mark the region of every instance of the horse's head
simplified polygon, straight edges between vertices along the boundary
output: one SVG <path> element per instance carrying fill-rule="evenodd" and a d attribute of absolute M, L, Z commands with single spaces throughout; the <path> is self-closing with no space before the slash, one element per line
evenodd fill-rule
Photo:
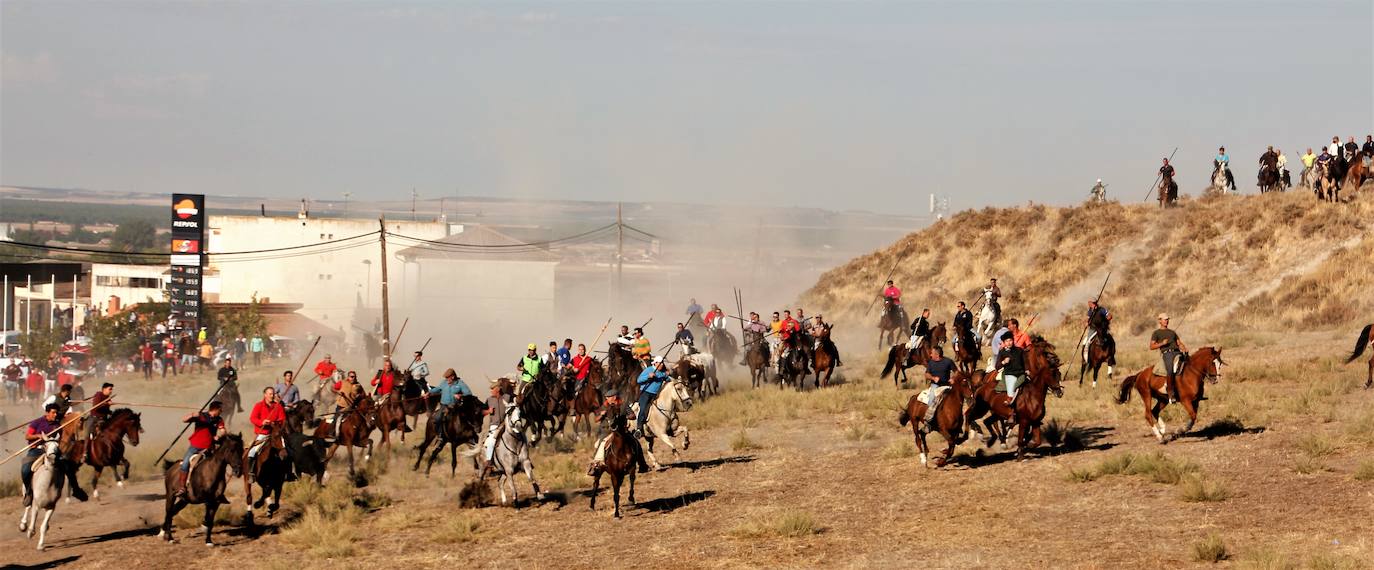
<path fill-rule="evenodd" d="M 1054 351 L 1055 347 L 1041 336 L 1033 339 L 1030 349 L 1026 351 L 1026 358 L 1027 371 L 1032 376 L 1034 380 L 1044 382 L 1046 388 L 1055 393 L 1057 397 L 1063 397 L 1063 389 L 1061 383 L 1062 374 L 1060 368 L 1061 360 Z"/>
<path fill-rule="evenodd" d="M 245 445 L 242 436 L 237 433 L 225 435 L 216 446 L 213 456 L 228 463 L 231 469 L 233 477 L 240 477 L 244 471 L 242 462 L 246 460 L 245 451 Z"/>
<path fill-rule="evenodd" d="M 1201 372 L 1204 379 L 1213 384 L 1217 383 L 1223 375 L 1223 367 L 1228 364 L 1222 359 L 1220 348 L 1208 346 L 1198 350 L 1192 358 L 1191 362 L 1197 362 L 1202 363 L 1202 368 Z"/>
<path fill-rule="evenodd" d="M 934 345 L 939 346 L 944 344 L 948 340 L 947 333 L 947 328 L 945 322 L 939 322 L 936 326 L 931 329 L 931 333 L 930 335 Z"/>
<path fill-rule="evenodd" d="M 131 445 L 135 446 L 139 445 L 140 434 L 143 430 L 141 423 L 141 414 L 133 411 L 127 408 L 112 411 L 111 418 L 112 423 L 118 417 L 120 423 L 112 425 L 123 425 L 123 435 L 128 438 Z"/>
<path fill-rule="evenodd" d="M 43 440 L 42 448 L 44 457 L 50 462 L 55 461 L 60 453 L 61 447 L 60 437 L 48 437 Z"/>
<path fill-rule="evenodd" d="M 506 419 L 506 428 L 516 435 L 522 435 L 526 427 L 528 422 L 523 416 L 520 407 L 516 406 L 507 408 Z"/>
<path fill-rule="evenodd" d="M 693 404 L 689 388 L 681 381 L 675 380 L 668 383 L 667 386 L 671 398 L 678 403 L 683 411 L 687 411 L 691 409 Z"/>

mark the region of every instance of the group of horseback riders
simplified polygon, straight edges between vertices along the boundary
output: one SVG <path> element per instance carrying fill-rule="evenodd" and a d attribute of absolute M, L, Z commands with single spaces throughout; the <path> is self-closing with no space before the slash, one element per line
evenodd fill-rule
<path fill-rule="evenodd" d="M 1337 186 L 1351 169 L 1359 169 L 1359 180 L 1352 180 L 1356 188 L 1374 175 L 1374 135 L 1368 135 L 1363 145 L 1358 144 L 1352 135 L 1343 145 L 1338 136 L 1333 136 L 1330 145 L 1321 147 L 1320 154 L 1315 154 L 1310 146 L 1300 158 L 1304 168 L 1300 179 L 1301 185 L 1314 188 L 1324 182 Z M 1286 154 L 1271 145 L 1259 156 L 1257 180 L 1261 193 L 1293 187 Z M 1213 158 L 1213 168 L 1210 187 L 1218 189 L 1222 192 L 1236 192 L 1237 188 L 1231 168 L 1229 155 L 1223 145 Z M 1178 185 L 1176 181 L 1176 170 L 1166 157 L 1158 171 L 1160 180 L 1159 197 L 1162 207 L 1176 204 L 1178 197 Z M 1090 195 L 1097 202 L 1105 198 L 1105 188 L 1100 179 Z"/>

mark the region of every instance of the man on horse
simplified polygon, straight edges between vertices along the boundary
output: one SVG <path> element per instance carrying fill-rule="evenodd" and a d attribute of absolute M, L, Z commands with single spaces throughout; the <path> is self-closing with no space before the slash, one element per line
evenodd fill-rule
<path fill-rule="evenodd" d="M 928 426 L 934 419 L 938 399 L 951 385 L 951 376 L 956 367 L 955 363 L 943 355 L 943 351 L 940 346 L 932 345 L 928 352 L 928 360 L 925 366 L 925 378 L 931 382 L 931 386 L 925 391 L 926 397 L 924 401 L 927 406 L 927 411 L 924 419 Z"/>
<path fill-rule="evenodd" d="M 188 414 L 183 418 L 183 423 L 191 423 L 194 429 L 188 439 L 188 448 L 179 467 L 178 481 L 175 496 L 183 499 L 186 495 L 187 483 L 193 457 L 206 452 L 222 437 L 228 432 L 221 417 L 222 409 L 222 403 L 218 401 L 212 401 L 208 406 L 206 410 L 201 412 Z"/>
<path fill-rule="evenodd" d="M 43 401 L 43 406 L 45 410 L 48 405 L 53 405 L 57 406 L 57 415 L 56 420 L 60 423 L 64 420 L 66 413 L 71 409 L 71 394 L 74 387 L 70 384 L 63 384 L 59 389 L 57 393 L 51 395 Z"/>
<path fill-rule="evenodd" d="M 1000 305 L 1000 299 L 1003 295 L 1001 290 L 997 282 L 997 278 L 994 277 L 990 279 L 989 285 L 983 288 L 985 296 L 999 319 L 1002 314 L 1002 309 Z"/>
<path fill-rule="evenodd" d="M 1097 203 L 1104 203 L 1106 200 L 1106 185 L 1104 185 L 1102 179 L 1097 179 L 1095 184 L 1090 191 L 1090 202 Z"/>
<path fill-rule="evenodd" d="M 550 341 L 548 347 L 547 352 L 541 356 L 541 364 L 542 368 L 547 369 L 556 376 L 561 368 L 561 361 L 558 355 L 558 345 L 556 341 Z"/>
<path fill-rule="evenodd" d="M 337 370 L 337 365 L 332 362 L 332 355 L 326 354 L 322 360 L 315 366 L 313 371 L 316 376 L 316 381 L 321 383 L 332 380 Z"/>
<path fill-rule="evenodd" d="M 237 371 L 233 365 L 233 357 L 226 357 L 222 366 L 217 372 L 217 378 L 221 385 L 225 384 L 236 383 L 238 376 Z"/>
<path fill-rule="evenodd" d="M 764 366 L 769 366 L 770 355 L 769 348 L 771 343 L 767 343 L 763 340 L 769 333 L 769 327 L 760 321 L 760 315 L 754 311 L 749 313 L 750 321 L 746 323 L 744 331 L 746 342 L 751 334 L 756 336 L 755 342 L 762 343 L 762 348 L 764 359 Z M 742 351 L 742 356 L 739 364 L 742 366 L 748 366 L 748 360 L 749 348 L 746 344 L 746 349 Z"/>
<path fill-rule="evenodd" d="M 44 414 L 29 423 L 24 435 L 25 441 L 29 444 L 21 465 L 21 481 L 25 487 L 30 487 L 33 475 L 33 464 L 44 455 L 44 448 L 39 442 L 51 437 L 60 437 L 61 427 L 61 422 L 58 415 L 60 407 L 54 403 L 48 403 L 43 406 Z"/>
<path fill-rule="evenodd" d="M 336 406 L 331 420 L 333 427 L 333 437 L 338 438 L 340 424 L 342 423 L 344 414 L 355 407 L 360 399 L 366 397 L 364 389 L 359 385 L 355 371 L 349 371 L 342 380 L 334 384 L 333 388 L 336 394 Z"/>
<path fill-rule="evenodd" d="M 1277 180 L 1279 174 L 1278 165 L 1278 153 L 1276 153 L 1272 145 L 1269 145 L 1264 153 L 1259 157 L 1258 163 L 1261 167 L 1260 172 L 1261 180 L 1264 172 L 1269 171 L 1274 172 Z"/>
<path fill-rule="evenodd" d="M 1162 201 L 1171 202 L 1177 195 L 1178 189 L 1178 185 L 1175 179 L 1176 172 L 1174 167 L 1170 163 L 1169 158 L 1163 158 L 1163 165 L 1159 168 L 1158 172 L 1161 179 L 1161 193 L 1167 188 L 1167 194 L 1161 197 Z"/>
<path fill-rule="evenodd" d="M 454 369 L 450 368 L 443 373 L 444 382 L 425 391 L 422 397 L 426 399 L 435 394 L 439 394 L 439 406 L 435 413 L 430 415 L 430 421 L 433 425 L 434 433 L 444 433 L 445 422 L 454 405 L 461 401 L 464 396 L 474 396 L 470 389 L 462 379 L 457 376 Z"/>
<path fill-rule="evenodd" d="M 1013 335 L 1004 335 L 1001 342 L 1001 349 L 998 355 L 998 367 L 1000 371 L 999 377 L 1005 380 L 1006 393 L 1011 401 L 1010 409 L 1015 410 L 1016 388 L 1026 373 L 1025 362 L 1025 353 L 1024 349 L 1015 345 L 1013 341 Z"/>
<path fill-rule="evenodd" d="M 685 312 L 688 318 L 688 323 L 695 319 L 701 318 L 703 314 L 703 307 L 697 302 L 696 298 L 691 298 Z"/>
<path fill-rule="evenodd" d="M 489 416 L 489 423 L 487 435 L 484 444 L 484 463 L 482 469 L 482 476 L 486 475 L 490 467 L 500 430 L 503 425 L 508 409 L 514 405 L 514 399 L 508 384 L 500 377 L 491 380 L 490 395 L 486 402 L 485 414 Z"/>
<path fill-rule="evenodd" d="M 248 461 L 250 465 L 264 446 L 271 445 L 267 441 L 275 426 L 285 423 L 285 411 L 276 398 L 276 393 L 274 387 L 266 387 L 263 391 L 263 398 L 253 406 L 250 416 L 250 422 L 254 427 L 255 438 L 247 454 Z M 254 471 L 251 467 L 246 469 L 250 474 Z"/>
<path fill-rule="evenodd" d="M 413 360 L 409 365 L 407 369 L 413 379 L 419 383 L 422 391 L 428 391 L 429 389 L 427 378 L 430 374 L 430 370 L 428 364 L 424 361 L 422 351 L 416 350 L 413 355 Z"/>
<path fill-rule="evenodd" d="M 812 338 L 823 338 L 820 348 L 830 355 L 835 367 L 843 366 L 837 347 L 831 338 L 823 333 L 828 331 L 832 326 L 831 324 L 824 322 L 822 315 L 818 313 L 812 320 L 813 321 L 810 327 L 810 334 Z"/>
<path fill-rule="evenodd" d="M 916 348 L 924 338 L 930 334 L 930 327 L 929 323 L 930 309 L 924 307 L 921 313 L 911 324 L 909 328 L 911 332 L 910 338 L 907 344 L 907 349 L 912 350 Z"/>
<path fill-rule="evenodd" d="M 774 311 L 771 316 L 771 320 L 769 324 L 769 330 L 772 336 L 769 345 L 771 350 L 770 355 L 781 361 L 781 343 L 782 323 L 779 312 Z"/>
<path fill-rule="evenodd" d="M 637 383 L 640 390 L 639 407 L 634 434 L 635 439 L 643 437 L 643 427 L 647 421 L 650 409 L 654 406 L 655 400 L 665 384 L 669 381 L 666 364 L 661 356 L 653 357 L 651 366 L 645 368 L 638 378 Z"/>
<path fill-rule="evenodd" d="M 1305 182 L 1311 182 L 1311 172 L 1317 158 L 1310 147 L 1308 147 L 1306 153 L 1301 156 L 1300 159 L 1304 166 L 1301 176 L 1301 180 Z"/>
<path fill-rule="evenodd" d="M 1276 157 L 1276 167 L 1278 171 L 1280 185 L 1283 187 L 1291 187 L 1291 176 L 1289 171 L 1287 168 L 1287 158 L 1281 149 L 1275 149 Z"/>
<path fill-rule="evenodd" d="M 974 317 L 971 311 L 968 310 L 964 301 L 959 301 L 956 305 L 956 311 L 952 322 L 955 334 L 952 342 L 957 346 L 965 342 L 966 337 L 972 339 L 974 323 Z"/>
<path fill-rule="evenodd" d="M 520 374 L 519 382 L 517 383 L 515 391 L 516 395 L 523 393 L 527 386 L 535 381 L 538 377 L 540 373 L 542 363 L 537 353 L 537 347 L 535 343 L 529 343 L 527 346 L 527 352 L 517 364 L 517 370 Z"/>
<path fill-rule="evenodd" d="M 642 328 L 635 328 L 633 335 L 634 340 L 631 351 L 634 357 L 648 364 L 652 356 L 652 345 L 648 338 L 646 337 Z"/>
<path fill-rule="evenodd" d="M 695 353 L 694 342 L 694 336 L 691 331 L 686 328 L 684 323 L 680 322 L 676 324 L 677 330 L 674 337 L 674 343 L 680 346 L 683 355 L 689 355 Z"/>
<path fill-rule="evenodd" d="M 794 349 L 798 349 L 799 334 L 801 330 L 800 323 L 792 315 L 790 310 L 783 310 L 784 315 L 779 327 L 779 333 L 782 350 L 780 350 L 779 359 L 780 364 L 785 355 Z M 805 372 L 807 363 L 803 362 L 803 373 Z"/>
<path fill-rule="evenodd" d="M 704 324 L 708 330 L 723 330 L 726 325 L 726 316 L 723 310 L 718 307 L 718 305 L 713 303 L 710 310 L 705 315 L 703 320 Z"/>
<path fill-rule="evenodd" d="M 1187 360 L 1187 349 L 1175 331 L 1169 328 L 1170 319 L 1168 314 L 1162 312 L 1158 317 L 1159 328 L 1151 334 L 1149 350 L 1160 350 L 1166 374 L 1166 387 L 1170 403 L 1178 401 L 1178 395 L 1176 383 L 1176 375 L 1181 371 Z"/>
<path fill-rule="evenodd" d="M 1088 302 L 1086 325 L 1089 331 L 1082 344 L 1085 355 L 1095 338 L 1099 339 L 1103 349 L 1110 355 L 1108 362 L 1109 366 L 1115 366 L 1114 351 L 1114 340 L 1109 331 L 1112 315 L 1105 307 L 1100 306 L 1097 300 L 1093 299 Z"/>
<path fill-rule="evenodd" d="M 587 355 L 585 344 L 578 344 L 576 356 L 572 357 L 570 364 L 575 374 L 575 384 L 569 396 L 570 402 L 584 388 L 588 380 L 593 359 Z"/>
<path fill-rule="evenodd" d="M 86 439 L 93 438 L 98 432 L 110 415 L 110 409 L 113 404 L 112 399 L 114 384 L 106 382 L 102 384 L 101 388 L 91 399 L 91 408 L 85 424 Z"/>
<path fill-rule="evenodd" d="M 882 292 L 883 298 L 891 301 L 893 307 L 898 313 L 897 323 L 906 322 L 908 317 L 901 303 L 901 290 L 895 285 L 893 280 L 888 280 L 885 287 Z"/>
<path fill-rule="evenodd" d="M 1213 175 L 1219 169 L 1223 170 L 1229 187 L 1232 191 L 1236 191 L 1234 177 L 1229 166 L 1229 154 L 1227 154 L 1224 146 L 1219 148 L 1218 153 L 1214 158 L 1214 168 Z"/>
<path fill-rule="evenodd" d="M 392 362 L 389 358 L 384 358 L 382 368 L 375 373 L 374 377 L 371 381 L 374 390 L 374 394 L 378 399 L 378 404 L 385 402 L 389 396 L 397 387 L 399 377 L 393 367 Z"/>
<path fill-rule="evenodd" d="M 573 356 L 573 342 L 571 338 L 565 338 L 561 347 L 555 353 L 558 359 L 560 369 L 569 365 Z"/>
<path fill-rule="evenodd" d="M 275 384 L 274 389 L 278 397 L 279 401 L 286 411 L 292 411 L 301 400 L 299 388 L 294 383 L 294 371 L 288 370 L 283 373 L 282 382 Z"/>

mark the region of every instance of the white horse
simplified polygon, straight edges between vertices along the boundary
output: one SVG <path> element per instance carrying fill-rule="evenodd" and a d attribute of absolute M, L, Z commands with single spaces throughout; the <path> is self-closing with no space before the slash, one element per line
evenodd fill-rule
<path fill-rule="evenodd" d="M 502 505 L 518 505 L 518 495 L 514 474 L 522 472 L 526 474 L 536 495 L 536 499 L 542 501 L 545 497 L 533 475 L 533 466 L 529 454 L 529 447 L 524 434 L 526 423 L 517 406 L 509 406 L 503 426 L 496 435 L 496 442 L 490 466 L 490 474 L 499 474 L 498 489 L 500 493 Z M 506 489 L 508 485 L 511 491 L 511 502 L 507 502 Z"/>
<path fill-rule="evenodd" d="M 645 440 L 647 444 L 644 451 L 648 462 L 656 470 L 660 470 L 664 467 L 657 461 L 652 451 L 655 440 L 660 441 L 669 447 L 675 459 L 679 457 L 679 452 L 673 441 L 673 437 L 680 434 L 683 440 L 682 449 L 687 450 L 690 445 L 689 429 L 678 421 L 678 412 L 690 410 L 693 404 L 689 389 L 677 379 L 667 383 L 654 402 L 653 409 L 649 410 L 645 428 Z M 631 404 L 631 417 L 638 417 L 638 403 Z"/>
<path fill-rule="evenodd" d="M 992 292 L 990 289 L 985 289 L 983 293 L 983 301 L 975 331 L 978 335 L 980 339 L 990 339 L 991 335 L 1000 327 L 999 316 L 993 307 Z"/>
<path fill-rule="evenodd" d="M 44 453 L 33 463 L 31 482 L 24 487 L 24 500 L 25 508 L 19 524 L 20 533 L 27 531 L 27 537 L 31 539 L 36 528 L 39 534 L 37 551 L 45 551 L 46 535 L 55 506 L 61 496 L 64 478 L 57 468 L 59 457 L 59 443 L 57 438 L 43 440 Z M 45 512 L 40 527 L 37 516 L 40 509 Z"/>
<path fill-rule="evenodd" d="M 1229 193 L 1229 185 L 1225 167 L 1221 167 L 1216 169 L 1212 178 L 1211 188 L 1223 194 Z"/>
<path fill-rule="evenodd" d="M 701 397 L 704 398 L 708 391 L 712 395 L 718 394 L 720 390 L 717 369 L 718 369 L 716 357 L 709 353 L 696 352 L 685 357 L 692 364 L 702 369 L 704 377 L 702 381 L 701 392 Z"/>

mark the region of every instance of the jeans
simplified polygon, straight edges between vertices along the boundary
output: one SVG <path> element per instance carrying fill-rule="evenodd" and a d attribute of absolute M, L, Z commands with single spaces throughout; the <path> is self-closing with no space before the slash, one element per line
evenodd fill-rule
<path fill-rule="evenodd" d="M 33 465 L 39 457 L 43 456 L 43 451 L 42 446 L 36 446 L 27 452 L 21 466 L 21 480 L 26 486 L 31 483 L 33 472 Z"/>
<path fill-rule="evenodd" d="M 1007 392 L 1008 397 L 1014 399 L 1016 395 L 1016 385 L 1019 380 L 1017 375 L 1005 374 L 1004 376 L 1006 384 Z"/>
<path fill-rule="evenodd" d="M 188 473 L 190 468 L 190 460 L 194 455 L 205 450 L 200 449 L 193 446 L 189 446 L 183 458 L 180 468 L 183 473 Z"/>
<path fill-rule="evenodd" d="M 650 406 L 652 406 L 657 397 L 657 393 L 646 392 L 641 392 L 638 402 L 639 408 L 636 420 L 636 429 L 641 431 L 648 418 Z"/>

